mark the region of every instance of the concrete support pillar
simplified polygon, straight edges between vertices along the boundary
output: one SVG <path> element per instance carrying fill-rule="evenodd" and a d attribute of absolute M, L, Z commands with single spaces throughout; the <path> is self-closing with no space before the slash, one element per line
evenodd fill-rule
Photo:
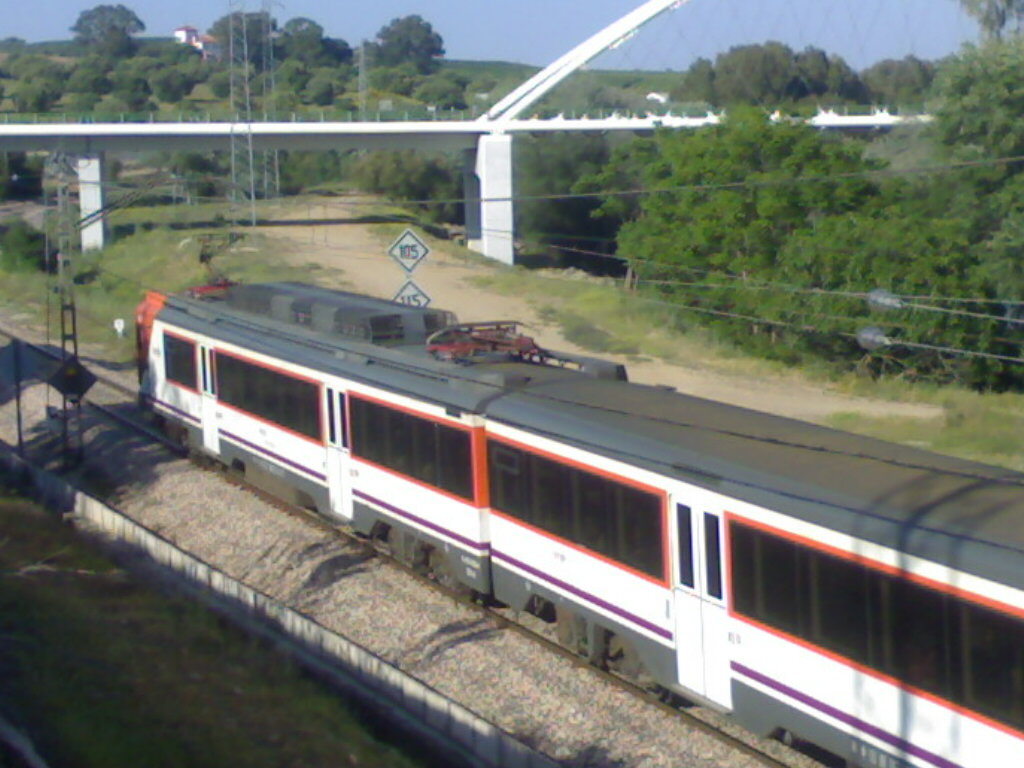
<path fill-rule="evenodd" d="M 513 144 L 511 135 L 483 135 L 479 140 L 475 156 L 475 162 L 471 162 L 472 152 L 467 153 L 467 166 L 464 174 L 465 182 L 467 245 L 488 257 L 509 265 L 514 264 Z"/>
<path fill-rule="evenodd" d="M 466 245 L 473 250 L 482 252 L 481 193 L 481 185 L 477 173 L 477 164 L 478 150 L 474 148 L 463 151 L 463 163 L 462 167 L 465 229 L 466 235 Z"/>
<path fill-rule="evenodd" d="M 103 154 L 88 156 L 84 155 L 77 158 L 76 166 L 79 185 L 79 206 L 81 219 L 86 222 L 81 230 L 81 251 L 102 249 L 105 245 L 106 223 L 105 214 L 101 213 L 105 205 Z"/>

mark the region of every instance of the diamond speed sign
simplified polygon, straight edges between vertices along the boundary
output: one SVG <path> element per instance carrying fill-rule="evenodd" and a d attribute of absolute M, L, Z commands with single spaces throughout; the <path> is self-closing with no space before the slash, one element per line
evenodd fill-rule
<path fill-rule="evenodd" d="M 388 253 L 406 272 L 411 273 L 430 252 L 429 247 L 411 230 L 407 228 L 394 242 L 388 249 Z"/>
<path fill-rule="evenodd" d="M 430 297 L 411 281 L 407 281 L 393 298 L 394 301 L 413 307 L 424 308 L 428 306 L 431 301 Z"/>

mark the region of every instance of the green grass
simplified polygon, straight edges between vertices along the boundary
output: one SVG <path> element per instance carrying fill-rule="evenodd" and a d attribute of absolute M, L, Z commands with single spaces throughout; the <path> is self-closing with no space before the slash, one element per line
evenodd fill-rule
<path fill-rule="evenodd" d="M 74 266 L 76 281 L 73 287 L 78 321 L 79 340 L 82 345 L 97 344 L 112 361 L 124 363 L 134 358 L 134 335 L 130 332 L 123 338 L 118 338 L 113 329 L 114 318 L 123 318 L 131 331 L 135 309 L 147 289 L 156 288 L 167 293 L 208 282 L 210 274 L 198 259 L 198 236 L 208 233 L 222 235 L 227 233 L 227 228 L 202 228 L 186 232 L 157 227 L 152 229 L 143 228 L 118 240 L 103 251 L 79 256 Z M 316 281 L 316 268 L 287 266 L 274 258 L 273 249 L 260 234 L 243 231 L 241 239 L 219 251 L 214 259 L 215 268 L 243 282 L 258 282 L 283 279 Z M 46 324 L 48 316 L 52 336 L 56 337 L 59 319 L 59 302 L 55 293 L 56 279 L 41 273 L 0 273 L 0 295 L 8 305 L 25 312 L 40 325 Z"/>
<path fill-rule="evenodd" d="M 0 711 L 29 735 L 49 764 L 85 768 L 136 765 L 154 768 L 245 766 L 249 768 L 288 766 L 356 766 L 410 768 L 429 764 L 410 743 L 399 749 L 378 737 L 388 735 L 288 661 L 191 602 L 145 588 L 76 536 L 72 529 L 28 504 L 3 494 L 0 500 Z"/>

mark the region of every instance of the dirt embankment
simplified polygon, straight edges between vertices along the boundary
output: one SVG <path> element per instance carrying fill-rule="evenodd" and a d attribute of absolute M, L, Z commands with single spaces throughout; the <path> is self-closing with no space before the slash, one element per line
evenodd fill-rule
<path fill-rule="evenodd" d="M 821 422 L 834 413 L 862 412 L 876 418 L 889 416 L 927 419 L 941 416 L 941 410 L 934 406 L 854 397 L 802 382 L 796 377 L 769 377 L 757 379 L 714 371 L 698 365 L 687 367 L 653 361 L 636 363 L 621 358 L 617 361 L 628 364 L 630 380 L 640 383 L 666 385 L 685 393 L 799 419 Z M 406 279 L 402 269 L 385 254 L 389 243 L 367 225 L 356 223 L 322 224 L 266 227 L 264 233 L 272 243 L 279 244 L 282 259 L 297 266 L 319 265 L 325 282 L 335 287 L 392 299 Z M 551 349 L 588 354 L 562 337 L 557 327 L 542 320 L 526 298 L 486 291 L 469 282 L 494 267 L 453 256 L 440 243 L 415 270 L 415 282 L 430 298 L 433 306 L 451 310 L 463 321 L 513 319 L 528 324 L 541 345 Z M 365 212 L 364 207 L 331 200 L 322 219 L 308 212 L 318 213 L 319 205 L 296 212 L 298 216 L 321 222 L 356 218 Z"/>

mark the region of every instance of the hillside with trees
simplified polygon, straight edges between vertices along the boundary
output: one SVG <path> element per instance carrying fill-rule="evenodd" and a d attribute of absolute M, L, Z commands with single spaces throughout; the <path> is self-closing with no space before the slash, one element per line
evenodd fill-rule
<path fill-rule="evenodd" d="M 520 137 L 516 144 L 519 250 L 632 277 L 641 293 L 678 309 L 682 326 L 702 325 L 736 345 L 788 362 L 822 360 L 836 368 L 1003 390 L 1024 387 L 1020 330 L 1024 323 L 1024 175 L 1023 0 L 962 0 L 983 29 L 983 40 L 942 61 L 886 60 L 858 72 L 836 55 L 812 47 L 798 52 L 778 42 L 739 46 L 677 72 L 583 72 L 539 105 L 536 112 L 647 111 L 650 91 L 667 94 L 666 109 L 724 112 L 721 125 L 694 132 L 659 132 L 650 137 L 601 135 Z M 307 17 L 278 21 L 262 12 L 223 16 L 207 32 L 221 43 L 244 28 L 253 116 L 351 118 L 386 107 L 413 116 L 475 116 L 534 70 L 513 64 L 448 61 L 442 34 L 417 15 L 391 20 L 360 51 Z M 0 111 L 104 119 L 113 114 L 187 119 L 191 115 L 229 116 L 230 80 L 225 59 L 173 41 L 141 38 L 145 23 L 125 6 L 98 6 L 81 14 L 65 47 L 0 42 Z M 339 180 L 413 205 L 425 220 L 460 224 L 462 157 L 407 153 L 282 154 L 282 189 L 288 193 Z M 849 109 L 904 105 L 936 115 L 929 128 L 857 136 L 821 133 L 785 116 L 799 116 L 824 105 Z M 226 157 L 176 154 L 159 161 L 197 195 L 223 195 Z M 37 195 L 38 160 L 12 154 L 3 160 L 14 172 L 0 195 Z M 34 247 L 28 233 L 15 229 L 7 236 L 20 252 Z M 871 291 L 885 300 L 864 301 Z"/>

